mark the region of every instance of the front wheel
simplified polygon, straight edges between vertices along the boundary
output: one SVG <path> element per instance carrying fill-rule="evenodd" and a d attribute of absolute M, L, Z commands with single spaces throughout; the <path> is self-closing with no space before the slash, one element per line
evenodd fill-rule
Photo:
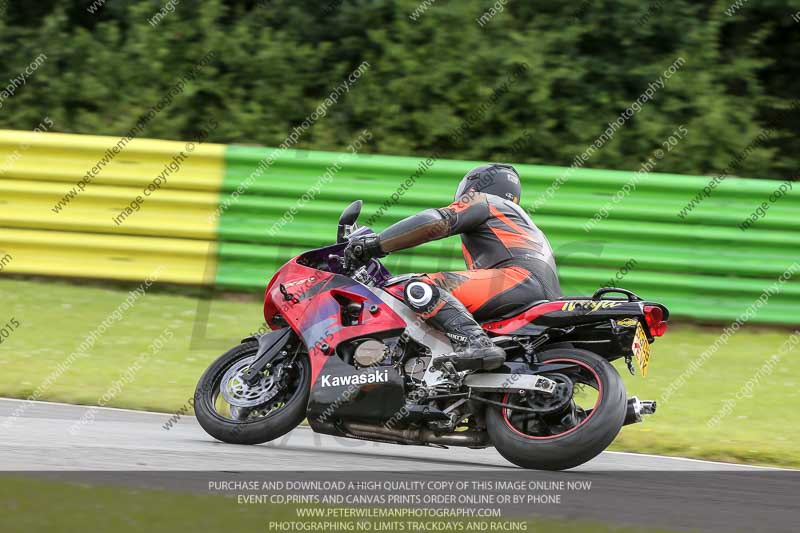
<path fill-rule="evenodd" d="M 258 342 L 246 342 L 228 351 L 214 362 L 200 378 L 194 395 L 194 408 L 198 422 L 209 435 L 221 441 L 234 444 L 257 444 L 271 441 L 284 435 L 299 425 L 305 417 L 310 390 L 310 363 L 306 354 L 299 351 L 286 357 L 263 374 L 259 382 L 251 386 L 242 379 L 242 375 L 255 360 L 258 349 Z"/>
<path fill-rule="evenodd" d="M 519 408 L 493 406 L 487 409 L 487 431 L 498 452 L 511 462 L 524 468 L 548 470 L 564 470 L 582 464 L 598 455 L 612 442 L 623 426 L 626 410 L 626 391 L 620 375 L 608 361 L 588 351 L 572 348 L 547 350 L 539 355 L 540 362 L 570 365 L 557 372 L 541 374 L 559 384 L 552 396 L 541 393 L 523 394 L 504 394 L 501 399 L 502 403 Z"/>

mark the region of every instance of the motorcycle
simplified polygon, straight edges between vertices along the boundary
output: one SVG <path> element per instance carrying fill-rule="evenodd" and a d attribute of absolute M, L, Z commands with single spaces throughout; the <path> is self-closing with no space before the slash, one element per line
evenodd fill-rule
<path fill-rule="evenodd" d="M 407 445 L 493 447 L 509 461 L 523 468 L 559 470 L 575 467 L 595 457 L 611 443 L 624 425 L 636 423 L 656 411 L 656 402 L 627 397 L 622 378 L 610 362 L 623 357 L 630 372 L 647 373 L 653 340 L 665 334 L 669 312 L 664 305 L 643 300 L 628 290 L 610 287 L 600 289 L 591 297 L 565 297 L 555 301 L 532 302 L 528 308 L 481 324 L 494 343 L 506 350 L 507 362 L 495 371 L 458 372 L 448 361 L 438 365 L 436 359 L 454 351 L 448 337 L 424 323 L 402 300 L 403 285 L 413 274 L 393 277 L 377 258 L 356 269 L 345 268 L 344 251 L 350 237 L 372 233 L 369 228 L 356 225 L 362 202 L 357 200 L 345 209 L 339 221 L 336 244 L 305 252 L 290 260 L 274 274 L 265 291 L 264 318 L 273 331 L 249 337 L 212 363 L 198 382 L 193 403 L 197 419 L 207 433 L 220 441 L 238 444 L 258 444 L 280 438 L 306 420 L 313 431 L 336 436 Z"/>

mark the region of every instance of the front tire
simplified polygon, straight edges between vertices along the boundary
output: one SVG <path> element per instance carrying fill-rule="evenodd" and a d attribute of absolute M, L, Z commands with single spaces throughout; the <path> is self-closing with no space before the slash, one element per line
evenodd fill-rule
<path fill-rule="evenodd" d="M 539 360 L 544 363 L 574 363 L 574 370 L 565 373 L 569 380 L 597 389 L 597 396 L 591 409 L 575 409 L 574 396 L 572 401 L 575 422 L 573 426 L 565 426 L 551 434 L 542 430 L 537 415 L 497 406 L 488 407 L 486 416 L 487 430 L 492 441 L 499 453 L 509 461 L 523 468 L 547 470 L 564 470 L 583 464 L 601 453 L 616 437 L 624 423 L 627 402 L 624 384 L 616 369 L 606 360 L 586 350 L 565 348 L 548 350 L 540 354 Z M 504 403 L 523 406 L 540 406 L 533 398 L 526 403 L 520 395 L 507 394 L 501 398 Z"/>
<path fill-rule="evenodd" d="M 204 373 L 198 383 L 194 398 L 194 408 L 198 422 L 209 435 L 223 442 L 234 444 L 258 444 L 268 442 L 281 437 L 298 426 L 305 417 L 310 391 L 310 363 L 305 353 L 296 354 L 292 370 L 293 375 L 287 375 L 288 381 L 286 388 L 278 397 L 286 401 L 280 402 L 272 401 L 268 410 L 264 405 L 246 410 L 235 407 L 231 408 L 221 397 L 222 381 L 234 366 L 241 366 L 244 360 L 255 357 L 258 350 L 258 343 L 250 341 L 235 347 L 217 359 Z M 227 415 L 220 407 L 221 402 L 228 407 Z"/>

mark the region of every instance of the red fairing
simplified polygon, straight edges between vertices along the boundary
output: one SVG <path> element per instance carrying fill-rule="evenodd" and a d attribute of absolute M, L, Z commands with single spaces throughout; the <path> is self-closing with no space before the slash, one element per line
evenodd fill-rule
<path fill-rule="evenodd" d="M 274 319 L 279 314 L 304 342 L 308 349 L 312 367 L 312 384 L 314 384 L 322 368 L 339 343 L 350 339 L 387 332 L 401 332 L 406 326 L 406 322 L 376 295 L 366 287 L 346 277 L 318 270 L 298 264 L 295 258 L 282 267 L 275 275 L 268 286 L 265 294 L 264 317 L 271 328 L 276 329 L 283 326 Z M 342 322 L 341 306 L 335 297 L 348 300 L 362 304 L 362 312 L 358 324 L 345 326 Z M 290 299 L 280 290 L 282 286 Z"/>
<path fill-rule="evenodd" d="M 295 258 L 288 262 L 276 272 L 266 288 L 264 306 L 264 317 L 268 325 L 274 330 L 284 326 L 273 321 L 276 315 L 284 316 L 284 312 L 298 304 L 286 300 L 280 291 L 280 287 L 282 283 L 289 293 L 297 295 L 300 299 L 311 292 L 311 288 L 319 283 L 332 279 L 335 275 L 298 264 Z M 302 305 L 308 305 L 308 300 Z"/>
<path fill-rule="evenodd" d="M 562 301 L 555 301 L 535 306 L 511 318 L 483 324 L 483 328 L 487 331 L 499 335 L 503 335 L 517 330 L 525 326 L 541 316 L 552 312 L 561 311 L 566 302 Z"/>
<path fill-rule="evenodd" d="M 404 301 L 404 295 L 405 281 L 400 283 L 395 283 L 391 285 L 384 286 L 384 291 L 385 291 L 401 301 Z"/>

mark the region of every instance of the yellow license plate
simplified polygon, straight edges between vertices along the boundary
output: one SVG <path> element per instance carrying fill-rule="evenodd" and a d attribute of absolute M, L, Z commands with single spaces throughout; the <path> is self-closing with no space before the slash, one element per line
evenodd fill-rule
<path fill-rule="evenodd" d="M 646 377 L 651 353 L 651 348 L 641 323 L 638 323 L 635 337 L 632 346 L 632 350 L 636 358 L 643 377 Z"/>

